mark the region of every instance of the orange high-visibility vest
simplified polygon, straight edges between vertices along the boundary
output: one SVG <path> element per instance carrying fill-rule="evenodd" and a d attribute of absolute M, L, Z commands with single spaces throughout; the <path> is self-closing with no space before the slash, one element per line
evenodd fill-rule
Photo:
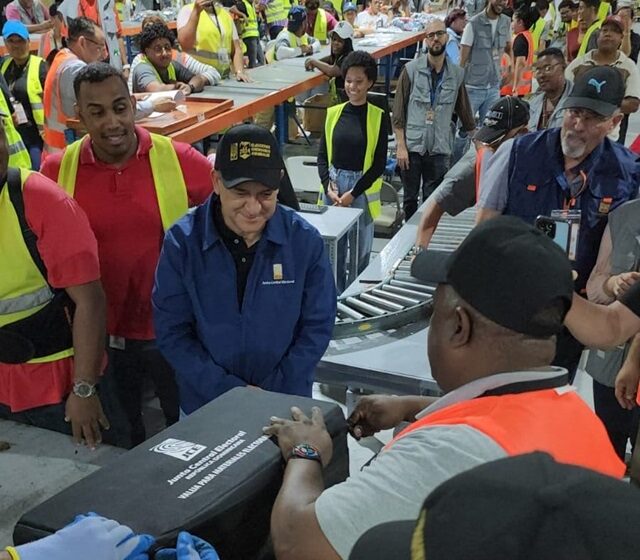
<path fill-rule="evenodd" d="M 533 37 L 530 31 L 526 30 L 517 34 L 514 39 L 519 35 L 523 35 L 528 44 L 528 55 L 519 80 L 515 87 L 517 96 L 524 96 L 530 94 L 532 89 L 533 69 L 533 64 L 535 51 Z M 509 67 L 503 70 L 503 75 L 509 79 L 504 79 L 500 92 L 502 96 L 513 95 L 513 84 L 515 68 L 515 55 L 512 67 L 509 63 Z M 501 67 L 506 62 L 510 62 L 509 58 L 503 56 L 501 63 Z"/>
<path fill-rule="evenodd" d="M 556 389 L 548 389 L 496 396 L 480 397 L 450 405 L 427 415 L 409 426 L 384 447 L 383 453 L 391 448 L 395 442 L 416 430 L 436 426 L 464 425 L 474 428 L 493 440 L 510 456 L 540 451 L 548 453 L 558 462 L 585 467 L 610 476 L 621 478 L 625 471 L 625 465 L 617 456 L 602 423 L 572 388 L 563 387 Z"/>
<path fill-rule="evenodd" d="M 59 80 L 65 65 L 77 59 L 76 55 L 72 53 L 69 49 L 63 48 L 57 53 L 49 70 L 46 78 L 43 95 L 43 101 L 45 117 L 44 127 L 44 151 L 43 156 L 64 150 L 66 146 L 65 131 L 67 128 L 67 118 L 72 116 L 64 114 L 61 97 Z"/>

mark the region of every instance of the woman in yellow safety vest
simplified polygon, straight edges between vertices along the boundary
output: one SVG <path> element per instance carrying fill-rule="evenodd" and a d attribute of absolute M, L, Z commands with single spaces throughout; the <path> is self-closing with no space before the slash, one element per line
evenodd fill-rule
<path fill-rule="evenodd" d="M 377 79 L 377 64 L 371 55 L 363 51 L 354 51 L 345 58 L 342 68 L 348 102 L 328 108 L 323 136 L 320 141 L 317 161 L 321 184 L 321 202 L 342 208 L 347 207 L 359 208 L 363 210 L 359 223 L 358 254 L 358 274 L 368 265 L 374 234 L 374 219 L 381 213 L 380 192 L 384 170 L 386 166 L 389 128 L 387 116 L 382 109 L 368 102 L 367 94 Z M 346 243 L 338 246 L 337 269 L 337 281 L 339 293 L 345 288 Z M 349 284 L 354 278 L 348 278 Z"/>
<path fill-rule="evenodd" d="M 245 15 L 245 19 L 241 35 L 245 49 L 245 54 L 248 59 L 248 67 L 252 68 L 266 64 L 264 54 L 260 40 L 260 35 L 258 18 L 256 9 L 253 0 L 239 0 L 237 3 L 238 10 Z"/>
<path fill-rule="evenodd" d="M 173 59 L 173 35 L 166 25 L 159 23 L 154 23 L 142 29 L 139 38 L 140 46 L 143 56 L 141 62 L 135 66 L 132 78 L 133 93 L 180 90 L 186 95 L 201 91 L 208 82 L 205 76 L 193 73 L 179 62 Z"/>
<path fill-rule="evenodd" d="M 21 149 L 26 148 L 30 157 L 32 169 L 39 170 L 41 155 L 43 147 L 42 128 L 44 120 L 43 99 L 43 89 L 48 68 L 46 62 L 38 56 L 31 54 L 29 50 L 29 34 L 25 25 L 19 21 L 8 21 L 3 28 L 3 37 L 8 53 L 0 62 L 0 70 L 8 86 L 10 94 L 10 101 L 13 107 L 13 121 L 23 145 Z"/>
<path fill-rule="evenodd" d="M 512 28 L 515 35 L 512 44 L 512 56 L 508 65 L 505 69 L 505 75 L 500 92 L 502 96 L 511 95 L 521 97 L 531 94 L 533 73 L 533 62 L 535 50 L 535 44 L 530 30 L 538 11 L 523 4 L 513 15 Z"/>

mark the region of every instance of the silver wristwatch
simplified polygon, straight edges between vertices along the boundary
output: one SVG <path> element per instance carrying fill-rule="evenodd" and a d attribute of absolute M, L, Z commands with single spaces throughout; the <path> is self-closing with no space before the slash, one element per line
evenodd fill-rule
<path fill-rule="evenodd" d="M 82 398 L 88 398 L 96 394 L 96 385 L 85 381 L 76 381 L 73 386 L 72 392 L 76 396 Z"/>

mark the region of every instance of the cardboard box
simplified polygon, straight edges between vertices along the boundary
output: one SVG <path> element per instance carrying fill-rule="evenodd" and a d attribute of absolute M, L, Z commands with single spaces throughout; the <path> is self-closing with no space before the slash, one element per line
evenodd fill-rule
<path fill-rule="evenodd" d="M 324 129 L 326 114 L 326 108 L 331 105 L 331 98 L 329 94 L 316 94 L 306 99 L 303 103 L 304 112 L 303 119 L 303 126 L 306 131 L 314 133 L 321 133 Z"/>

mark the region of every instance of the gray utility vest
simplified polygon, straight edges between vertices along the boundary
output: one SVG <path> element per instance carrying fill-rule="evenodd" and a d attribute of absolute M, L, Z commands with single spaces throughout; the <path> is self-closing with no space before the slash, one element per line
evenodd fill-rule
<path fill-rule="evenodd" d="M 445 60 L 441 84 L 438 88 L 432 81 L 432 72 L 425 55 L 408 63 L 405 67 L 411 85 L 411 89 L 407 109 L 407 116 L 405 130 L 406 143 L 409 152 L 450 155 L 453 147 L 455 128 L 452 122 L 452 117 L 460 87 L 464 80 L 464 71 L 458 66 Z M 431 104 L 431 90 L 435 89 L 434 105 Z M 433 112 L 433 119 L 427 119 L 428 112 Z"/>
<path fill-rule="evenodd" d="M 610 214 L 608 221 L 612 242 L 612 253 L 610 258 L 611 268 L 611 276 L 626 272 L 639 270 L 640 258 L 640 198 L 625 203 Z M 590 349 L 585 369 L 598 382 L 609 387 L 614 387 L 615 378 L 621 367 L 628 351 L 628 344 L 624 344 L 613 349 L 605 351 L 594 349 Z"/>
<path fill-rule="evenodd" d="M 470 50 L 470 56 L 466 65 L 465 84 L 471 87 L 482 88 L 499 87 L 500 81 L 500 61 L 506 45 L 510 40 L 511 34 L 511 20 L 506 16 L 502 14 L 498 17 L 496 32 L 494 37 L 490 20 L 484 11 L 472 17 L 468 24 L 473 27 L 473 44 Z"/>

